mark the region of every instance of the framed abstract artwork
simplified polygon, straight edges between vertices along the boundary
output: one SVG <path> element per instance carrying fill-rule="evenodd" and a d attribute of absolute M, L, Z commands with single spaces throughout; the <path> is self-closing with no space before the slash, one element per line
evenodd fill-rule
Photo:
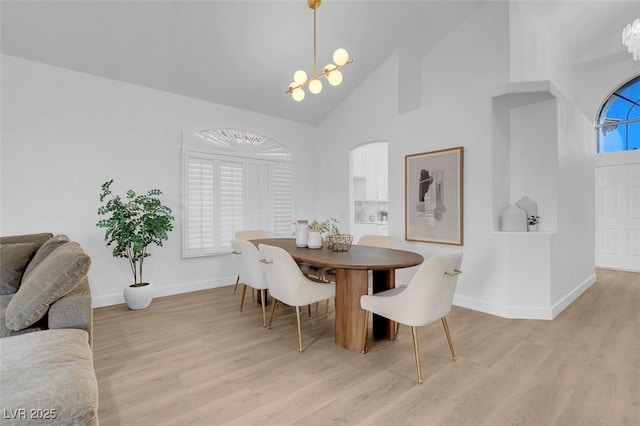
<path fill-rule="evenodd" d="M 463 245 L 463 147 L 455 147 L 436 151 L 405 155 L 405 239 L 409 241 L 417 241 L 455 245 Z"/>

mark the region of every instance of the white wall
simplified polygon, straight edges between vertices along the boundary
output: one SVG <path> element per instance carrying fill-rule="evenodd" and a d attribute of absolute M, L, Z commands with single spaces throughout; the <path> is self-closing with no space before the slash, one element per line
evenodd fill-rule
<path fill-rule="evenodd" d="M 511 153 L 507 151 L 507 162 L 495 162 L 502 156 L 494 156 L 496 131 L 492 98 L 515 78 L 523 80 L 557 80 L 570 91 L 570 69 L 564 63 L 555 63 L 556 48 L 537 39 L 536 26 L 532 24 L 518 31 L 513 28 L 522 20 L 507 3 L 489 2 L 481 6 L 422 58 L 421 64 L 421 105 L 413 111 L 398 113 L 398 86 L 402 73 L 398 66 L 411 66 L 411 61 L 401 61 L 397 54 L 390 57 L 338 108 L 318 128 L 318 153 L 332 160 L 319 163 L 318 171 L 324 178 L 317 181 L 317 195 L 324 201 L 319 208 L 327 215 L 347 208 L 347 188 L 339 184 L 347 180 L 348 151 L 366 140 L 389 140 L 389 210 L 391 218 L 404 218 L 404 155 L 463 145 L 465 150 L 464 179 L 464 247 L 404 241 L 404 221 L 391 220 L 389 232 L 394 240 L 394 247 L 416 251 L 426 256 L 460 250 L 464 251 L 463 269 L 455 299 L 456 304 L 504 316 L 542 318 L 551 318 L 593 282 L 593 214 L 588 212 L 572 223 L 567 219 L 576 215 L 576 206 L 593 206 L 593 154 L 587 150 L 594 144 L 584 116 L 558 89 L 556 95 L 546 94 L 544 99 L 559 98 L 534 107 L 534 114 L 546 127 L 526 126 L 523 134 L 515 133 L 512 126 L 527 122 L 511 110 L 503 134 L 506 143 L 518 142 L 522 149 L 512 154 L 526 159 L 525 146 L 531 149 L 542 173 L 552 172 L 540 180 L 549 186 L 563 179 L 557 188 L 546 188 L 533 178 L 520 175 L 504 187 L 503 201 L 515 202 L 513 192 L 522 192 L 527 185 L 536 191 L 553 233 L 541 233 L 525 240 L 495 231 L 494 181 L 510 176 Z M 533 59 L 525 55 L 514 57 L 514 43 L 526 46 L 534 42 L 540 54 Z M 398 281 L 407 281 L 415 270 L 398 271 Z M 530 68 L 535 58 L 543 58 L 547 63 Z M 528 174 L 536 173 L 536 167 L 529 164 Z M 582 250 L 571 250 L 570 245 L 579 246 Z"/>
<path fill-rule="evenodd" d="M 181 259 L 181 132 L 218 127 L 236 127 L 265 135 L 287 146 L 293 153 L 296 170 L 298 216 L 312 216 L 315 211 L 314 177 L 316 164 L 313 152 L 314 129 L 309 126 L 146 88 L 2 55 L 1 201 L 0 235 L 40 232 L 64 233 L 81 244 L 92 259 L 90 278 L 95 306 L 122 302 L 122 288 L 132 280 L 127 260 L 113 258 L 103 239 L 103 230 L 96 227 L 100 185 L 111 178 L 115 179 L 114 190 L 123 193 L 130 188 L 139 193 L 156 187 L 164 191 L 163 199 L 176 216 L 175 228 L 164 247 L 151 249 L 152 256 L 145 262 L 145 280 L 153 283 L 157 296 L 235 283 L 235 269 L 228 256 Z"/>
<path fill-rule="evenodd" d="M 575 92 L 575 78 L 571 64 L 566 60 L 568 56 L 548 33 L 544 31 L 541 25 L 533 20 L 528 12 L 529 9 L 541 7 L 539 2 L 511 1 L 509 5 L 510 31 L 510 57 L 511 81 L 517 82 L 522 81 L 535 81 L 546 80 L 551 81 L 564 93 L 571 95 Z"/>
<path fill-rule="evenodd" d="M 502 247 L 494 245 L 491 236 L 490 186 L 491 172 L 491 104 L 489 95 L 498 84 L 508 80 L 508 8 L 502 3 L 489 3 L 482 6 L 448 35 L 420 61 L 423 85 L 414 89 L 421 91 L 421 108 L 402 114 L 398 112 L 399 59 L 397 53 L 388 58 L 357 90 L 318 127 L 318 154 L 331 159 L 318 164 L 318 172 L 327 178 L 318 181 L 317 194 L 323 202 L 318 208 L 328 215 L 348 208 L 348 188 L 340 183 L 348 179 L 348 153 L 350 149 L 366 141 L 387 139 L 389 156 L 389 234 L 393 237 L 394 247 L 413 250 L 427 257 L 432 254 L 465 250 L 464 273 L 459 280 L 459 293 L 487 300 L 499 293 L 494 286 L 503 286 L 503 280 L 499 279 Z M 409 242 L 404 240 L 404 155 L 460 145 L 465 147 L 464 207 L 465 211 L 464 231 L 465 247 Z M 407 282 L 415 269 L 398 271 L 398 280 Z"/>

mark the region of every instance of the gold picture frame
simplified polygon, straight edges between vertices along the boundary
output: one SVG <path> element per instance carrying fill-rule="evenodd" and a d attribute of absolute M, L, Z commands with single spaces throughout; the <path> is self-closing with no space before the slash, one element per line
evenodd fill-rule
<path fill-rule="evenodd" d="M 428 152 L 406 155 L 405 160 L 405 240 L 410 241 L 418 241 L 462 246 L 464 241 L 463 236 L 463 180 L 464 148 L 460 146 Z"/>

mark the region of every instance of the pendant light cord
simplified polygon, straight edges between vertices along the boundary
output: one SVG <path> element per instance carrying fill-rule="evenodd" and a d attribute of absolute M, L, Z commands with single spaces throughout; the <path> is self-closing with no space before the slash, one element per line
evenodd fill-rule
<path fill-rule="evenodd" d="M 314 23 L 314 27 L 313 25 L 314 31 L 314 36 L 313 57 L 313 70 L 314 76 L 313 74 L 314 79 L 317 78 L 317 59 L 316 34 L 316 9 L 313 9 Z"/>

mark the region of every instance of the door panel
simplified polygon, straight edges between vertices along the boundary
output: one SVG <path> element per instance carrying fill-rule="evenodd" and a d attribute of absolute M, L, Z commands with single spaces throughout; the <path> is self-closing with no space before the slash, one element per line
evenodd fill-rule
<path fill-rule="evenodd" d="M 606 268 L 640 271 L 640 164 L 626 164 L 622 165 L 601 167 L 596 167 L 596 266 Z"/>

